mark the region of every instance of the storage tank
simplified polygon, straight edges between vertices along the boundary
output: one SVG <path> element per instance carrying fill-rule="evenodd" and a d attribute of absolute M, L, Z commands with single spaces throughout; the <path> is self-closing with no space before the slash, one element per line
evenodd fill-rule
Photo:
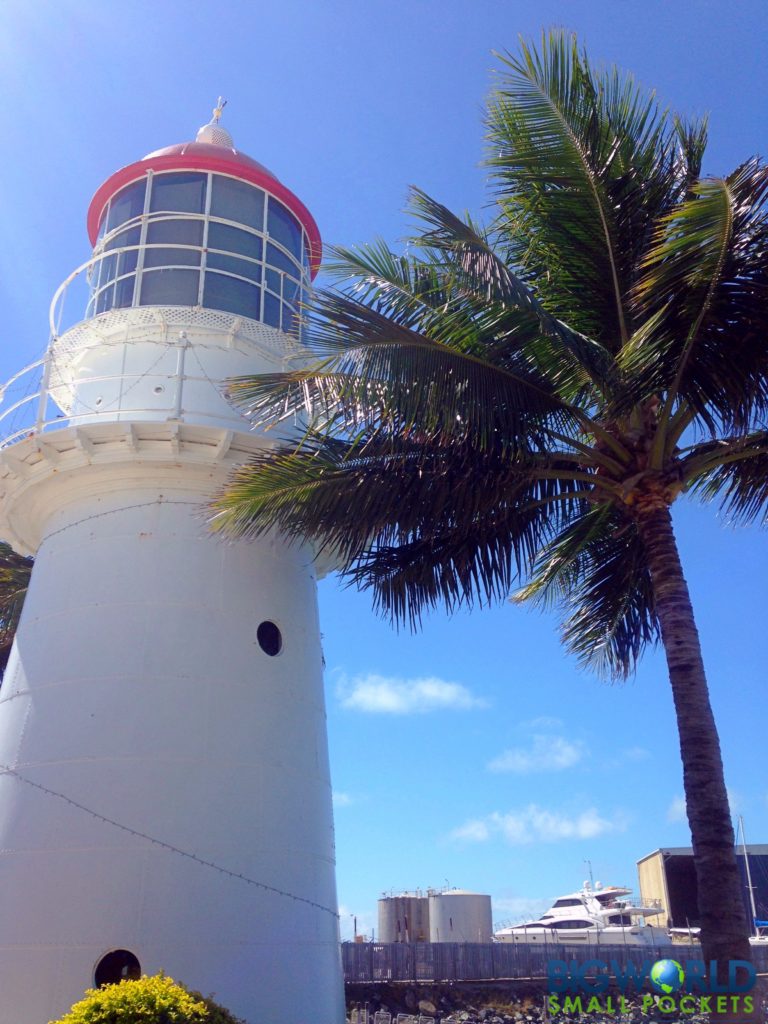
<path fill-rule="evenodd" d="M 457 889 L 429 894 L 429 936 L 431 942 L 459 942 L 490 943 L 492 939 L 492 917 L 490 896 Z"/>
<path fill-rule="evenodd" d="M 430 942 L 429 898 L 419 892 L 407 892 L 398 895 L 384 896 L 378 902 L 378 938 L 381 943 L 412 942 Z"/>

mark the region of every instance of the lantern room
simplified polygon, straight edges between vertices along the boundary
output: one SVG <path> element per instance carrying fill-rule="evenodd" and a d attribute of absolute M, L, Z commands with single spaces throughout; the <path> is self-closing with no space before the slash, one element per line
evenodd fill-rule
<path fill-rule="evenodd" d="M 117 172 L 96 193 L 89 209 L 88 226 L 94 248 L 94 262 L 90 274 L 91 295 L 87 319 L 116 308 L 181 305 L 230 312 L 288 333 L 295 333 L 302 297 L 320 262 L 321 244 L 317 227 L 308 209 L 263 166 L 233 148 L 227 132 L 215 120 L 198 131 L 196 142 L 164 148 Z"/>
<path fill-rule="evenodd" d="M 69 277 L 55 297 L 51 314 L 52 338 L 46 360 L 37 430 L 47 429 L 48 423 L 81 425 L 99 420 L 179 422 L 248 430 L 241 411 L 232 408 L 225 396 L 225 381 L 236 376 L 274 373 L 301 356 L 301 311 L 321 258 L 321 240 L 315 221 L 303 203 L 264 166 L 233 147 L 231 136 L 220 124 L 221 105 L 193 141 L 160 149 L 114 173 L 97 191 L 88 210 L 88 233 L 94 249 L 91 259 Z M 76 309 L 77 323 L 61 323 L 65 300 L 68 312 Z M 76 286 L 79 295 L 66 298 Z"/>

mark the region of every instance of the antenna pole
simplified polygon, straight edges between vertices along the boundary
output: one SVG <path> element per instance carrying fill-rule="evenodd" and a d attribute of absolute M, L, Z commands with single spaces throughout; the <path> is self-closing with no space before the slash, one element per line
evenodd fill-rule
<path fill-rule="evenodd" d="M 592 865 L 591 860 L 584 859 L 584 862 L 587 866 L 589 871 L 590 885 L 593 890 L 594 888 L 594 881 Z"/>
<path fill-rule="evenodd" d="M 744 857 L 747 882 L 747 887 L 749 894 L 752 917 L 752 925 L 755 935 L 760 934 L 756 924 L 757 915 L 754 892 L 754 887 L 752 883 L 751 873 L 745 836 L 743 816 L 739 814 L 738 819 L 742 842 L 742 848 Z"/>

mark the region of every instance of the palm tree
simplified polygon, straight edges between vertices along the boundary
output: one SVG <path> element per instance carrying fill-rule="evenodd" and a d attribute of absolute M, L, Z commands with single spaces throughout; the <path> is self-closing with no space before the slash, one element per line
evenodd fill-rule
<path fill-rule="evenodd" d="M 22 609 L 26 595 L 34 559 L 17 554 L 6 542 L 0 542 L 0 679 L 5 672 Z"/>
<path fill-rule="evenodd" d="M 675 706 L 698 885 L 705 959 L 749 958 L 749 945 L 720 750 L 694 617 L 673 531 L 670 507 L 684 492 L 718 501 L 729 516 L 747 523 L 763 517 L 768 503 L 768 232 L 766 167 L 753 158 L 722 179 L 700 177 L 707 127 L 667 114 L 623 72 L 594 70 L 570 33 L 554 32 L 504 57 L 487 115 L 495 214 L 488 230 L 455 215 L 417 189 L 412 204 L 421 226 L 406 255 L 396 255 L 382 243 L 336 251 L 332 270 L 348 283 L 316 296 L 307 343 L 314 359 L 288 372 L 232 381 L 230 393 L 258 423 L 288 423 L 284 438 L 240 470 L 214 505 L 214 528 L 251 537 L 275 529 L 323 548 L 350 581 L 371 590 L 378 611 L 416 626 L 424 611 L 439 605 L 451 609 L 505 600 L 521 583 L 515 599 L 553 603 L 562 612 L 564 645 L 584 662 L 618 678 L 630 674 L 647 644 L 663 643 Z"/>

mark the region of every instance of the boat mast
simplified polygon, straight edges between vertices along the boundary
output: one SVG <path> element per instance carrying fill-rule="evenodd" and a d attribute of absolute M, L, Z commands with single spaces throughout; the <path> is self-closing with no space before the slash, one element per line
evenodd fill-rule
<path fill-rule="evenodd" d="M 749 894 L 752 917 L 752 926 L 755 936 L 759 936 L 759 931 L 757 925 L 757 913 L 754 894 L 754 888 L 752 883 L 750 865 L 745 836 L 743 816 L 739 814 L 738 819 L 742 842 L 742 848 L 744 857 L 748 890 Z"/>

